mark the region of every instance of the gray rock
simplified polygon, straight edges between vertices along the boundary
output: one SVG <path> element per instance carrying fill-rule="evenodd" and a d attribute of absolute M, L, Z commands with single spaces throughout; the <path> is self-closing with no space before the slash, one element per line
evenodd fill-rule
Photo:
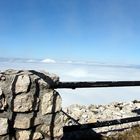
<path fill-rule="evenodd" d="M 50 126 L 56 124 L 54 125 L 59 125 L 63 126 L 63 114 L 60 112 L 56 112 L 58 113 L 49 114 L 43 115 L 45 116 L 40 116 L 40 122 L 42 122 L 47 125 L 49 126 L 50 124 Z M 53 120 L 53 121 L 52 122 L 52 120 Z"/>
<path fill-rule="evenodd" d="M 31 137 L 31 130 L 21 130 L 23 131 L 18 131 L 16 135 L 17 139 L 20 140 L 29 140 Z M 35 140 L 42 140 L 43 138 L 42 134 L 39 132 L 34 132 L 32 135 L 32 139 Z"/>
<path fill-rule="evenodd" d="M 87 106 L 74 105 L 69 106 L 68 108 L 64 109 L 65 113 L 69 115 L 67 116 L 68 115 L 64 115 L 64 119 L 63 117 L 65 125 L 72 125 L 80 123 L 81 124 L 89 123 L 93 123 L 97 121 L 95 114 L 92 112 L 87 108 L 85 107 Z M 70 115 L 71 117 L 71 118 L 69 117 Z M 72 117 L 73 119 L 73 120 L 71 119 Z"/>
<path fill-rule="evenodd" d="M 26 74 L 22 75 L 18 76 L 18 77 L 15 88 L 15 92 L 16 94 L 25 92 L 25 94 L 28 90 L 30 83 L 30 79 L 29 75 L 24 75 Z"/>
<path fill-rule="evenodd" d="M 0 135 L 4 135 L 8 133 L 8 119 L 6 118 L 0 118 Z"/>
<path fill-rule="evenodd" d="M 42 115 L 49 114 L 50 113 L 54 113 L 60 111 L 61 109 L 62 100 L 60 96 L 56 91 L 52 90 L 50 90 L 50 91 L 44 94 L 42 99 L 41 106 Z"/>
<path fill-rule="evenodd" d="M 12 111 L 17 112 L 23 112 L 32 111 L 33 109 L 33 104 L 34 100 L 32 95 L 30 94 L 19 94 L 21 95 L 17 95 L 14 100 L 14 110 Z M 38 101 L 36 105 L 38 104 L 39 100 L 38 98 Z"/>
<path fill-rule="evenodd" d="M 6 135 L 0 136 L 0 140 L 9 140 L 9 135 L 8 134 Z M 10 140 L 14 140 L 16 139 L 12 136 L 11 135 Z"/>
<path fill-rule="evenodd" d="M 56 126 L 58 125 L 53 126 L 53 130 L 51 127 L 44 124 L 43 126 L 42 124 L 41 131 L 43 133 L 44 133 L 50 137 L 54 137 L 54 138 L 57 137 L 62 137 L 63 135 L 63 127 L 61 126 Z M 52 133 L 52 131 L 53 131 L 53 132 Z M 53 133 L 53 136 L 52 135 Z"/>
<path fill-rule="evenodd" d="M 42 123 L 42 120 L 38 117 L 34 118 L 33 115 L 34 114 L 25 114 L 27 115 L 23 114 L 17 114 L 15 120 L 14 124 L 14 128 L 23 129 L 28 129 L 28 128 L 36 126 Z"/>
<path fill-rule="evenodd" d="M 0 110 L 4 110 L 7 105 L 7 103 L 4 97 L 4 95 L 0 86 Z"/>
<path fill-rule="evenodd" d="M 27 117 L 23 117 L 25 116 L 21 117 L 16 117 L 14 124 L 14 128 L 25 129 L 27 129 L 31 127 L 30 121 L 31 123 L 31 118 Z"/>
<path fill-rule="evenodd" d="M 122 103 L 114 102 L 107 105 L 91 105 L 88 107 L 76 105 L 72 105 L 64 109 L 66 114 L 70 115 L 70 116 L 81 124 L 91 123 L 93 122 L 100 121 L 98 122 L 102 121 L 118 119 L 130 117 L 134 117 L 138 115 L 139 115 L 140 106 L 140 102 L 138 101 L 133 101 L 131 102 L 126 102 Z M 137 122 L 124 124 L 109 126 L 108 127 L 94 128 L 94 132 L 95 131 L 98 133 L 104 134 L 106 136 L 114 135 L 118 133 L 120 129 L 127 130 L 134 126 L 139 125 L 140 125 L 140 121 Z M 65 115 L 64 116 L 64 126 L 77 124 L 77 123 Z M 93 118 L 94 119 L 90 121 L 91 118 Z"/>

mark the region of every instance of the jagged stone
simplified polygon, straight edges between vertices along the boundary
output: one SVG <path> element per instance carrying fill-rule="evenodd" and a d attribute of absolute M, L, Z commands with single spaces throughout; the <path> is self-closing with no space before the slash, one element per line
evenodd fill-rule
<path fill-rule="evenodd" d="M 27 128 L 33 127 L 42 123 L 43 123 L 41 119 L 37 117 L 35 119 L 32 113 L 32 115 L 17 114 L 15 120 L 14 124 L 14 128 L 25 129 L 29 129 Z"/>
<path fill-rule="evenodd" d="M 0 136 L 0 140 L 15 140 L 15 139 L 12 135 L 9 139 L 9 135 L 7 134 L 8 135 L 4 135 Z"/>
<path fill-rule="evenodd" d="M 63 120 L 66 125 L 73 125 L 78 123 L 83 124 L 88 123 L 92 123 L 97 122 L 96 115 L 85 106 L 76 105 L 72 105 L 70 106 L 66 109 L 64 109 L 66 114 L 70 115 L 75 121 L 75 122 L 71 120 L 68 116 L 64 115 L 64 120 Z"/>
<path fill-rule="evenodd" d="M 55 137 L 53 138 L 58 137 L 62 137 L 63 135 L 63 130 L 62 126 L 48 126 L 44 124 L 43 126 L 42 124 L 41 131 L 51 137 Z"/>
<path fill-rule="evenodd" d="M 35 132 L 32 134 L 31 135 L 31 130 L 24 130 L 22 131 L 18 131 L 16 136 L 18 140 L 27 140 L 31 139 L 36 140 L 42 140 L 43 138 L 42 134 L 39 132 Z"/>
<path fill-rule="evenodd" d="M 62 100 L 60 96 L 56 91 L 52 90 L 50 90 L 50 91 L 44 94 L 42 100 L 41 107 L 42 115 L 48 114 L 49 113 L 53 113 L 61 110 L 61 104 Z"/>
<path fill-rule="evenodd" d="M 7 104 L 6 99 L 5 101 L 4 95 L 0 86 L 0 110 L 4 110 Z"/>
<path fill-rule="evenodd" d="M 92 123 L 96 122 L 97 121 L 101 122 L 103 121 L 125 118 L 130 117 L 134 117 L 140 114 L 140 102 L 138 101 L 134 101 L 130 102 L 123 102 L 121 103 L 115 102 L 105 105 L 91 105 L 88 107 L 76 105 L 72 105 L 64 109 L 66 114 L 67 114 L 73 118 L 73 120 L 65 115 L 64 116 L 64 126 L 67 126 L 77 124 L 77 121 L 81 124 Z M 140 121 L 136 122 L 124 124 L 110 126 L 98 128 L 96 128 L 92 129 L 98 133 L 102 133 L 107 136 L 114 135 L 120 131 L 118 130 L 127 130 L 134 126 L 139 125 L 140 125 Z M 74 121 L 75 119 L 76 121 Z"/>
<path fill-rule="evenodd" d="M 60 125 L 62 126 L 63 124 L 63 114 L 60 112 L 56 112 L 58 113 L 48 114 L 47 114 L 43 116 L 40 118 L 40 122 L 42 122 L 47 125 L 49 126 L 50 125 L 55 125 L 53 124 Z"/>
<path fill-rule="evenodd" d="M 8 119 L 6 118 L 0 118 L 0 135 L 4 135 L 8 133 Z"/>
<path fill-rule="evenodd" d="M 23 117 L 22 118 L 16 117 L 15 123 L 14 124 L 14 128 L 25 129 L 31 128 L 30 127 L 31 118 Z"/>
<path fill-rule="evenodd" d="M 23 112 L 32 111 L 33 109 L 33 104 L 34 100 L 32 95 L 30 94 L 19 94 L 21 95 L 17 95 L 14 100 L 14 110 L 12 111 L 17 112 Z M 36 106 L 38 103 L 37 101 L 37 103 Z M 39 102 L 39 99 L 38 100 Z"/>
<path fill-rule="evenodd" d="M 2 95 L 2 90 L 0 86 L 0 98 Z"/>
<path fill-rule="evenodd" d="M 22 75 L 18 76 L 18 78 L 16 82 L 15 88 L 15 92 L 16 94 L 25 92 L 25 94 L 28 90 L 30 83 L 30 79 L 29 75 L 23 74 L 25 75 Z"/>

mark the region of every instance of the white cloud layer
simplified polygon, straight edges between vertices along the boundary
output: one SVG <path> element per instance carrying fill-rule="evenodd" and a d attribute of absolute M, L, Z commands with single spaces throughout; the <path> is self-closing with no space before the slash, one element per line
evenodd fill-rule
<path fill-rule="evenodd" d="M 26 62 L 32 63 L 37 61 L 33 59 L 28 59 Z"/>
<path fill-rule="evenodd" d="M 52 59 L 46 58 L 48 59 L 41 60 L 41 62 L 46 63 L 56 63 L 56 61 Z"/>
<path fill-rule="evenodd" d="M 84 69 L 77 68 L 72 70 L 71 70 L 65 73 L 67 74 L 65 75 L 76 78 L 80 78 L 83 77 L 81 78 L 88 77 L 89 77 L 88 71 L 87 71 Z"/>

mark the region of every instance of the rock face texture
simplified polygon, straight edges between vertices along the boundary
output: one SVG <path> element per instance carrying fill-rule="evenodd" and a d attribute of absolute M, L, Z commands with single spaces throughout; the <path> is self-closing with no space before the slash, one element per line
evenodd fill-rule
<path fill-rule="evenodd" d="M 105 105 L 91 105 L 87 106 L 77 105 L 72 105 L 64 109 L 63 109 L 65 113 L 64 118 L 64 124 L 65 126 L 76 125 L 91 123 L 97 122 L 101 122 L 109 120 L 113 120 L 125 118 L 132 117 L 140 116 L 140 101 L 136 100 L 128 102 L 115 102 Z M 86 139 L 91 139 L 93 135 L 93 133 L 99 134 L 102 136 L 109 137 L 113 137 L 112 140 L 118 140 L 120 134 L 129 133 L 129 131 L 137 126 L 140 126 L 140 120 L 136 122 L 134 122 L 116 125 L 113 125 L 104 127 L 100 127 L 96 128 L 86 131 L 76 131 L 70 132 L 65 135 L 64 136 L 63 140 L 69 140 L 73 139 L 77 140 Z M 138 136 L 137 136 L 140 140 L 140 135 Z M 129 138 L 132 140 L 134 139 Z M 122 139 L 125 140 L 125 139 L 126 138 Z M 87 136 L 86 134 L 87 132 Z"/>
<path fill-rule="evenodd" d="M 29 71 L 6 70 L 6 71 L 0 73 L 0 140 L 43 140 L 60 139 L 63 135 L 63 119 L 61 109 L 61 103 L 62 101 L 60 95 L 54 90 L 49 88 L 54 84 L 59 81 L 59 78 L 55 75 L 43 72 L 39 72 L 31 70 Z"/>

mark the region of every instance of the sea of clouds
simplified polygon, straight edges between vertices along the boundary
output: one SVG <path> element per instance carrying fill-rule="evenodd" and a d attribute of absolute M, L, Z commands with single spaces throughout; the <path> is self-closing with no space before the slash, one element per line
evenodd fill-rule
<path fill-rule="evenodd" d="M 9 58 L 0 58 L 0 68 L 1 70 L 12 69 L 25 69 L 44 70 L 59 75 L 60 79 L 60 81 L 117 81 L 140 80 L 140 65 L 120 64 L 122 65 L 116 64 L 112 64 L 104 63 L 93 61 L 86 61 L 64 60 L 55 60 L 47 58 L 48 59 L 29 59 Z M 120 88 L 93 88 L 70 90 L 72 89 L 62 89 L 56 90 L 61 94 L 63 101 L 63 106 L 67 106 L 71 104 L 79 104 L 83 105 L 96 104 L 106 104 L 112 102 L 131 101 L 136 99 L 139 100 L 140 98 L 140 87 L 122 87 Z"/>

